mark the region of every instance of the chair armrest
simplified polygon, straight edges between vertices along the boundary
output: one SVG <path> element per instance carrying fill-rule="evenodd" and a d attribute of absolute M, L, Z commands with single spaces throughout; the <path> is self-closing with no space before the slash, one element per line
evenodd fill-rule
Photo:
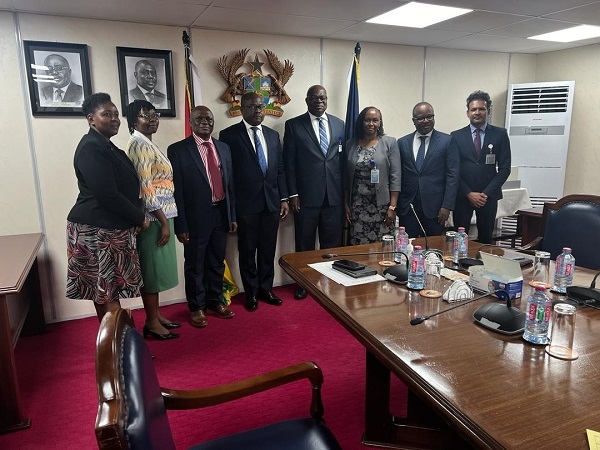
<path fill-rule="evenodd" d="M 269 372 L 265 374 L 228 384 L 214 387 L 196 390 L 178 390 L 161 388 L 163 398 L 166 409 L 179 410 L 201 408 L 216 405 L 264 391 L 306 378 L 310 381 L 312 389 L 312 397 L 310 413 L 313 418 L 322 420 L 324 411 L 321 396 L 321 388 L 323 381 L 322 369 L 313 362 L 305 362 Z"/>
<path fill-rule="evenodd" d="M 542 241 L 543 237 L 539 236 L 534 239 L 534 240 L 523 246 L 518 249 L 521 252 L 526 253 L 533 254 L 535 250 L 539 249 Z"/>

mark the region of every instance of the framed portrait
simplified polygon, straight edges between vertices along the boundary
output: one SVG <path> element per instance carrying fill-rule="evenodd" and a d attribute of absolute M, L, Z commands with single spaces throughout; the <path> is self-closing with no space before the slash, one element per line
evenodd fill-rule
<path fill-rule="evenodd" d="M 167 50 L 155 50 L 121 47 L 117 47 L 117 53 L 120 89 L 122 105 L 121 109 L 122 115 L 126 115 L 126 106 L 135 100 L 148 100 L 155 106 L 156 111 L 165 117 L 175 117 L 176 113 L 172 69 L 172 52 Z"/>
<path fill-rule="evenodd" d="M 79 44 L 33 41 L 24 41 L 25 59 L 32 113 L 35 116 L 77 116 L 82 114 L 82 105 L 84 98 L 92 93 L 87 44 Z"/>

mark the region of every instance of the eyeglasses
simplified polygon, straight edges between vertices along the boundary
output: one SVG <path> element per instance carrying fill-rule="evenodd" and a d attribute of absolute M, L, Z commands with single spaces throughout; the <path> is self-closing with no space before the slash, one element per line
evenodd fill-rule
<path fill-rule="evenodd" d="M 260 111 L 264 110 L 265 106 L 263 105 L 265 104 L 255 105 L 249 104 L 251 105 L 243 105 L 242 108 L 245 108 L 249 110 L 256 111 Z"/>
<path fill-rule="evenodd" d="M 47 66 L 46 70 L 49 72 L 61 72 L 70 69 L 70 67 L 68 66 L 57 65 L 53 66 Z"/>
<path fill-rule="evenodd" d="M 141 118 L 148 120 L 157 119 L 159 119 L 161 115 L 161 114 L 157 112 L 157 113 L 148 114 L 142 113 L 139 114 L 138 117 Z"/>
<path fill-rule="evenodd" d="M 420 122 L 429 121 L 433 120 L 435 116 L 432 114 L 433 115 L 429 115 L 418 117 L 413 117 L 413 120 L 417 122 Z"/>

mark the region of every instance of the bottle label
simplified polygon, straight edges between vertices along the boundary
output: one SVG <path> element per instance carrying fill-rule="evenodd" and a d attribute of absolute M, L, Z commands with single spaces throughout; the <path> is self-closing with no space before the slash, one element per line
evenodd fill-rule
<path fill-rule="evenodd" d="M 415 259 L 414 258 L 411 262 L 411 273 L 417 273 L 418 267 L 418 261 Z"/>
<path fill-rule="evenodd" d="M 531 321 L 544 322 L 549 322 L 552 309 L 551 305 L 546 306 L 538 305 L 532 303 L 528 305 L 527 315 L 529 320 Z"/>
<path fill-rule="evenodd" d="M 549 322 L 550 320 L 551 315 L 552 311 L 552 307 L 550 304 L 546 306 L 545 311 L 544 318 L 544 322 Z"/>
<path fill-rule="evenodd" d="M 573 265 L 571 263 L 567 263 L 566 265 L 565 263 L 565 276 L 569 277 L 570 276 L 571 276 Z"/>

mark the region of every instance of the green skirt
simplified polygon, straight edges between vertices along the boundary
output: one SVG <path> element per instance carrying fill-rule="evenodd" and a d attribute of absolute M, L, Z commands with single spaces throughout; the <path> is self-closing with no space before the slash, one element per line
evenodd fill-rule
<path fill-rule="evenodd" d="M 142 292 L 154 293 L 161 292 L 173 288 L 178 285 L 177 262 L 175 243 L 177 239 L 174 232 L 173 219 L 168 219 L 170 234 L 170 238 L 166 246 L 158 247 L 157 244 L 161 234 L 161 226 L 159 221 L 151 221 L 149 227 L 137 235 L 137 244 L 140 262 L 143 281 Z"/>

